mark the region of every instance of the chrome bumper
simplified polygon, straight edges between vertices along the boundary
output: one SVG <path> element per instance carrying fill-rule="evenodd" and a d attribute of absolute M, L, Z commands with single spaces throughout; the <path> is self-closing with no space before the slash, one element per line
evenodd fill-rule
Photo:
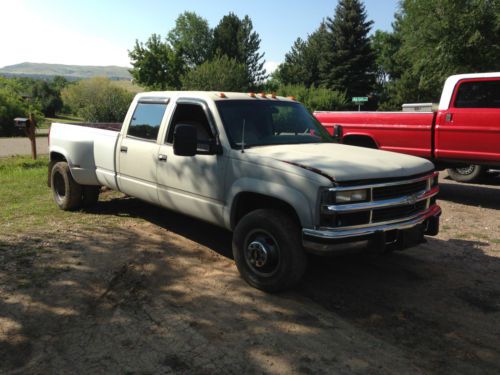
<path fill-rule="evenodd" d="M 423 234 L 428 234 L 433 235 L 437 234 L 437 229 L 439 225 L 439 217 L 441 214 L 441 208 L 437 205 L 433 205 L 426 210 L 412 217 L 397 221 L 380 224 L 373 224 L 352 228 L 333 228 L 307 229 L 302 229 L 302 240 L 304 248 L 312 252 L 321 253 L 326 253 L 345 250 L 346 246 L 354 242 L 358 242 L 362 241 L 366 242 L 375 239 L 379 242 L 392 243 L 385 240 L 385 233 L 393 231 L 401 231 L 408 230 L 423 225 L 422 230 Z"/>

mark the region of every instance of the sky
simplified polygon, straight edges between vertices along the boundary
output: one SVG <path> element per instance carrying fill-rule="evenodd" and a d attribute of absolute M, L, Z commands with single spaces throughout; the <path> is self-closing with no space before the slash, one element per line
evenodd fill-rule
<path fill-rule="evenodd" d="M 306 39 L 307 35 L 315 31 L 324 18 L 333 17 L 337 0 L 140 0 L 88 0 L 84 1 L 64 0 L 0 0 L 0 11 L 2 15 L 0 25 L 0 67 L 24 62 L 55 63 L 73 65 L 108 65 L 131 66 L 127 51 L 134 46 L 135 40 L 146 41 L 151 34 L 156 33 L 164 36 L 174 27 L 177 16 L 185 11 L 194 11 L 209 22 L 210 27 L 215 27 L 223 16 L 231 12 L 241 17 L 249 15 L 261 39 L 261 51 L 265 53 L 266 67 L 269 73 L 284 60 L 285 55 L 298 37 Z M 368 19 L 374 21 L 373 29 L 390 30 L 394 14 L 397 9 L 398 0 L 365 0 Z"/>

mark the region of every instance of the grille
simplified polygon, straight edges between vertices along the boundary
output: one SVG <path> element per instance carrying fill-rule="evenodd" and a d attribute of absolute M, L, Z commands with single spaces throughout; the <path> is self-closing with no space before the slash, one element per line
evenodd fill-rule
<path fill-rule="evenodd" d="M 427 180 L 407 184 L 390 186 L 374 188 L 373 191 L 373 200 L 381 200 L 395 198 L 416 193 L 426 189 L 427 185 Z"/>
<path fill-rule="evenodd" d="M 425 209 L 426 205 L 426 201 L 425 200 L 412 205 L 397 206 L 388 208 L 379 209 L 373 210 L 372 222 L 380 222 L 400 219 L 411 216 Z"/>

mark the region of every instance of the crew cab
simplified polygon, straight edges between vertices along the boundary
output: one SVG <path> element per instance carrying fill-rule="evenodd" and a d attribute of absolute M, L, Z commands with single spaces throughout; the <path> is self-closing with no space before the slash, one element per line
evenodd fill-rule
<path fill-rule="evenodd" d="M 273 95 L 205 92 L 147 92 L 135 97 L 122 124 L 81 125 L 57 123 L 52 124 L 50 134 L 49 183 L 56 203 L 62 210 L 75 210 L 98 202 L 99 187 L 104 186 L 156 205 L 215 224 L 233 231 L 233 255 L 242 277 L 252 286 L 270 292 L 286 289 L 298 283 L 308 263 L 306 253 L 329 254 L 342 251 L 355 251 L 361 248 L 382 251 L 407 248 L 423 241 L 424 235 L 438 234 L 441 209 L 435 202 L 439 190 L 437 176 L 432 163 L 424 159 L 411 156 L 338 144 L 302 105 L 294 100 Z"/>
<path fill-rule="evenodd" d="M 326 112 L 318 111 L 313 114 L 322 124 L 344 144 L 354 145 L 403 153 L 423 157 L 433 161 L 438 169 L 448 168 L 449 176 L 457 181 L 468 182 L 480 179 L 488 169 L 500 169 L 500 72 L 495 73 L 467 74 L 451 76 L 446 80 L 437 111 L 421 112 Z"/>

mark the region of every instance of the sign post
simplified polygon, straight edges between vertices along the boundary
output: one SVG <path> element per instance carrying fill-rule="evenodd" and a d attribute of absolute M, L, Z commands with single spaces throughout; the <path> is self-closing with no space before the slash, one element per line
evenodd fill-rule
<path fill-rule="evenodd" d="M 352 100 L 352 102 L 358 105 L 358 111 L 360 111 L 361 104 L 362 105 L 364 105 L 364 103 L 368 102 L 368 97 L 353 97 Z"/>

